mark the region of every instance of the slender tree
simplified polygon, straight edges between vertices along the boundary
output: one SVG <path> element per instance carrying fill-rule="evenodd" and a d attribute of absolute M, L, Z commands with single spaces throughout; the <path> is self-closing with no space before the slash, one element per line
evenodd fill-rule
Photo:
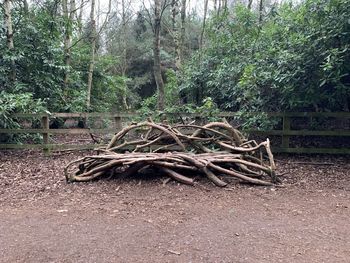
<path fill-rule="evenodd" d="M 153 43 L 154 63 L 153 67 L 154 75 L 158 92 L 158 109 L 160 110 L 164 110 L 165 106 L 165 99 L 164 82 L 161 73 L 160 49 L 160 42 L 161 20 L 162 9 L 161 4 L 161 0 L 154 0 L 154 19 L 153 23 L 154 39 Z"/>
<path fill-rule="evenodd" d="M 93 76 L 95 60 L 96 41 L 97 33 L 95 17 L 95 0 L 91 0 L 90 19 L 90 59 L 88 72 L 87 93 L 86 107 L 89 109 L 91 105 L 91 93 Z"/>
<path fill-rule="evenodd" d="M 126 9 L 126 5 L 125 0 L 122 0 L 122 34 L 121 43 L 122 49 L 121 60 L 121 73 L 124 79 L 126 78 L 126 73 L 128 65 L 127 62 L 127 26 Z M 129 109 L 126 96 L 127 94 L 126 85 L 125 83 L 124 88 L 124 89 L 122 93 L 122 98 L 123 108 L 125 109 Z"/>
<path fill-rule="evenodd" d="M 84 0 L 80 0 L 80 4 L 79 13 L 77 16 L 78 23 L 79 35 L 82 35 L 83 25 L 82 19 L 83 15 Z"/>
<path fill-rule="evenodd" d="M 247 9 L 248 8 L 250 11 L 251 9 L 253 0 L 249 0 L 248 3 Z"/>
<path fill-rule="evenodd" d="M 263 0 L 260 0 L 259 5 L 259 24 L 261 24 L 263 15 L 263 10 L 264 6 L 263 5 Z"/>
<path fill-rule="evenodd" d="M 65 94 L 67 90 L 69 76 L 69 72 L 68 68 L 70 63 L 69 54 L 70 39 L 69 28 L 70 28 L 69 23 L 68 5 L 68 1 L 66 0 L 62 0 L 62 8 L 63 16 L 65 24 L 64 31 L 64 60 L 66 68 L 64 74 L 64 99 L 66 94 Z"/>
<path fill-rule="evenodd" d="M 177 18 L 179 11 L 178 9 L 179 5 L 179 1 L 177 0 L 173 0 L 171 1 L 172 13 L 172 31 L 174 43 L 175 59 L 175 64 L 177 69 L 179 69 L 181 65 L 180 56 L 180 44 L 179 46 L 180 39 L 179 41 L 180 36 L 178 31 L 178 27 Z"/>
<path fill-rule="evenodd" d="M 181 3 L 181 9 L 180 13 L 181 21 L 181 30 L 179 42 L 179 65 L 181 66 L 183 62 L 184 54 L 185 35 L 186 15 L 186 0 L 182 0 Z"/>
<path fill-rule="evenodd" d="M 29 5 L 27 0 L 23 0 L 23 2 L 24 8 L 23 6 L 24 10 L 24 13 L 27 14 L 28 14 L 29 10 Z"/>
<path fill-rule="evenodd" d="M 4 0 L 3 6 L 4 10 L 4 16 L 6 32 L 7 44 L 10 54 L 13 54 L 14 48 L 13 32 L 13 28 L 11 12 L 11 5 L 10 0 Z M 11 58 L 11 67 L 10 80 L 15 83 L 16 77 L 16 69 L 15 62 L 14 58 Z"/>
<path fill-rule="evenodd" d="M 199 48 L 202 49 L 203 45 L 203 39 L 205 30 L 206 22 L 207 14 L 208 4 L 208 0 L 205 0 L 204 7 L 204 12 L 203 17 L 202 28 L 200 38 Z"/>
<path fill-rule="evenodd" d="M 64 62 L 65 66 L 64 79 L 63 84 L 64 82 L 64 93 L 63 91 L 64 96 L 62 97 L 66 98 L 69 84 L 70 73 L 71 59 L 71 52 L 73 21 L 75 16 L 76 10 L 75 0 L 70 0 L 69 4 L 68 5 L 68 0 L 62 0 L 62 9 L 65 22 L 64 37 Z"/>
<path fill-rule="evenodd" d="M 218 0 L 218 6 L 217 11 L 217 15 L 220 15 L 222 3 L 222 0 Z"/>

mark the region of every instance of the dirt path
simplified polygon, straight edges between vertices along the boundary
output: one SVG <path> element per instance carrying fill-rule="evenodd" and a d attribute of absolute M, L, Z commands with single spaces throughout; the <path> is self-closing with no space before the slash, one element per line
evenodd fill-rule
<path fill-rule="evenodd" d="M 228 190 L 218 189 L 205 181 L 201 182 L 202 187 L 189 187 L 172 182 L 163 187 L 161 180 L 155 177 L 148 180 L 133 178 L 122 182 L 115 180 L 102 180 L 97 182 L 67 185 L 62 178 L 62 166 L 76 155 L 46 158 L 41 156 L 32 159 L 34 154 L 0 153 L 0 262 L 350 262 L 350 190 L 349 159 L 344 157 L 334 158 L 312 158 L 317 162 L 331 162 L 335 165 L 319 166 L 286 164 L 291 158 L 280 156 L 279 172 L 289 172 L 283 179 L 288 188 L 266 188 L 243 185 L 231 185 Z M 311 161 L 304 157 L 299 157 L 298 161 Z"/>

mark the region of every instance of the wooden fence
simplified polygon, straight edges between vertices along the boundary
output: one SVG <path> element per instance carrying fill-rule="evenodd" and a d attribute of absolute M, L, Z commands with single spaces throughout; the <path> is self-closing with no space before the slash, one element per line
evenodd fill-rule
<path fill-rule="evenodd" d="M 30 114 L 24 113 L 22 114 L 15 114 L 12 116 L 21 119 L 40 119 L 41 123 L 41 128 L 35 129 L 30 128 L 14 129 L 0 129 L 0 134 L 41 134 L 43 139 L 41 144 L 0 144 L 0 149 L 43 149 L 47 154 L 50 150 L 73 149 L 92 149 L 98 147 L 98 144 L 87 144 L 81 145 L 73 144 L 50 144 L 50 135 L 61 134 L 69 135 L 76 134 L 112 134 L 121 129 L 123 121 L 137 117 L 136 113 L 118 113 L 114 114 L 110 113 L 63 113 L 41 114 Z M 268 113 L 271 118 L 276 118 L 282 121 L 281 129 L 268 130 L 262 131 L 249 131 L 252 133 L 268 137 L 268 136 L 281 137 L 281 144 L 273 147 L 274 152 L 295 153 L 318 153 L 341 154 L 350 154 L 350 149 L 349 145 L 336 148 L 329 147 L 325 148 L 319 147 L 291 147 L 290 139 L 296 136 L 301 136 L 341 138 L 345 141 L 349 141 L 350 137 L 349 120 L 350 122 L 350 113 L 346 112 L 328 112 L 324 113 L 308 112 L 289 112 L 287 113 Z M 76 118 L 99 118 L 105 120 L 113 120 L 113 128 L 85 129 L 72 128 L 58 129 L 53 129 L 49 127 L 50 119 L 59 118 L 65 119 Z M 297 118 L 308 118 L 310 121 L 314 118 L 324 118 L 340 120 L 345 123 L 345 128 L 339 129 L 316 130 L 308 129 L 301 129 L 295 130 L 291 129 L 293 121 Z M 218 117 L 231 118 L 235 116 L 235 112 L 221 112 Z M 194 114 L 180 114 L 186 117 L 200 118 L 202 116 Z"/>

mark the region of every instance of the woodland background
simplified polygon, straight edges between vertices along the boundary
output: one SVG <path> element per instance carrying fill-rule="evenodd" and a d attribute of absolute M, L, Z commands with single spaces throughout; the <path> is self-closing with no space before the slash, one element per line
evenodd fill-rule
<path fill-rule="evenodd" d="M 245 1 L 210 0 L 159 0 L 145 1 L 117 0 L 113 1 L 85 0 L 3 0 L 0 6 L 0 125 L 4 129 L 16 124 L 11 118 L 13 112 L 102 112 L 137 111 L 143 116 L 160 112 L 198 112 L 237 111 L 245 126 L 265 127 L 269 120 L 263 112 L 280 111 L 349 111 L 350 95 L 350 0 L 273 1 L 269 0 Z"/>

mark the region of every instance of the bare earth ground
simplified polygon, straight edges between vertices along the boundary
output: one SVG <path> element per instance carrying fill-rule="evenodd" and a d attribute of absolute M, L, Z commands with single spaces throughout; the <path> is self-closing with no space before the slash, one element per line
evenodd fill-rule
<path fill-rule="evenodd" d="M 88 153 L 75 153 L 50 157 L 42 156 L 40 152 L 4 151 L 0 154 L 0 262 L 350 262 L 350 157 L 306 157 L 276 156 L 279 174 L 289 172 L 282 177 L 286 188 L 270 188 L 233 184 L 225 189 L 218 188 L 203 180 L 195 187 L 186 186 L 173 182 L 163 186 L 160 178 L 155 176 L 149 179 L 134 177 L 123 181 L 106 179 L 94 182 L 67 184 L 64 179 L 62 168 L 70 161 Z M 319 166 L 292 162 L 325 162 L 333 164 Z"/>

